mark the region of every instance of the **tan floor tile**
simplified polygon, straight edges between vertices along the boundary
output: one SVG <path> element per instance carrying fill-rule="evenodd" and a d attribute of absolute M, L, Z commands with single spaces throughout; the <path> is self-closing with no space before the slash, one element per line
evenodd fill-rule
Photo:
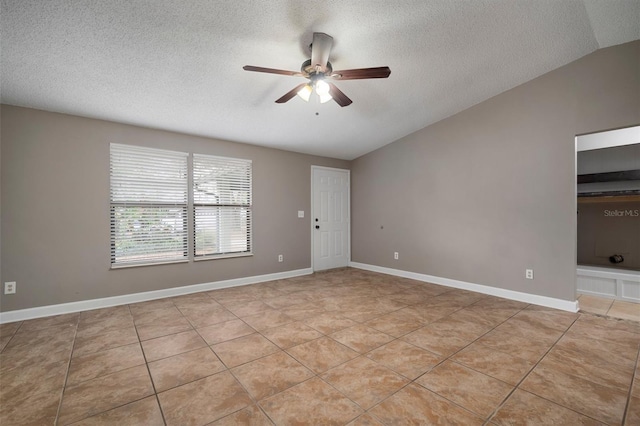
<path fill-rule="evenodd" d="M 299 321 L 298 321 L 262 331 L 262 335 L 263 335 L 280 347 L 284 349 L 312 340 L 322 337 L 322 333 L 321 333 Z"/>
<path fill-rule="evenodd" d="M 6 323 L 0 324 L 0 337 L 10 336 L 14 334 L 19 328 L 22 325 L 23 321 L 16 321 L 18 322 Z"/>
<path fill-rule="evenodd" d="M 281 349 L 259 334 L 256 333 L 210 346 L 227 367 L 231 368 L 276 352 Z"/>
<path fill-rule="evenodd" d="M 206 343 L 194 329 L 187 331 L 144 341 L 142 345 L 147 362 L 154 361 L 207 346 Z"/>
<path fill-rule="evenodd" d="M 460 308 L 455 308 L 443 306 L 432 306 L 424 304 L 419 305 L 414 305 L 400 310 L 400 312 L 408 313 L 423 324 L 428 324 L 452 314 Z"/>
<path fill-rule="evenodd" d="M 579 308 L 581 312 L 587 312 L 601 315 L 605 315 L 613 303 L 613 299 L 604 299 L 604 298 L 587 295 L 580 295 L 579 299 L 578 297 Z"/>
<path fill-rule="evenodd" d="M 278 352 L 240 366 L 233 369 L 232 372 L 237 379 L 242 383 L 247 390 L 257 401 L 285 390 L 312 377 L 313 373 L 286 353 L 282 352 Z"/>
<path fill-rule="evenodd" d="M 393 340 L 393 337 L 365 325 L 358 325 L 338 331 L 332 334 L 329 337 L 360 353 L 365 353 Z"/>
<path fill-rule="evenodd" d="M 512 390 L 513 386 L 500 381 L 451 361 L 446 361 L 417 379 L 417 383 L 455 403 L 486 418 L 496 409 Z"/>
<path fill-rule="evenodd" d="M 318 315 L 314 317 L 308 318 L 302 321 L 307 325 L 319 331 L 324 334 L 329 334 L 351 326 L 358 325 L 355 321 L 346 318 L 334 312 L 327 312 L 327 313 Z"/>
<path fill-rule="evenodd" d="M 632 426 L 640 424 L 640 397 L 632 397 L 629 401 L 629 406 L 627 410 L 624 426 Z"/>
<path fill-rule="evenodd" d="M 252 300 L 254 301 L 229 303 L 224 306 L 237 317 L 241 318 L 263 312 L 267 310 L 271 310 L 273 308 L 260 300 Z"/>
<path fill-rule="evenodd" d="M 471 343 L 476 337 L 462 336 L 449 331 L 434 329 L 430 324 L 400 338 L 409 343 L 427 350 L 443 357 L 449 356 Z"/>
<path fill-rule="evenodd" d="M 157 400 L 155 396 L 151 396 L 128 404 L 82 420 L 73 424 L 73 426 L 108 426 L 112 425 L 127 426 L 135 426 L 139 425 L 152 426 L 164 426 L 164 421 Z"/>
<path fill-rule="evenodd" d="M 77 337 L 85 337 L 108 333 L 133 326 L 134 324 L 132 317 L 128 314 L 115 314 L 110 316 L 106 315 L 104 319 L 92 321 L 82 321 L 82 316 L 77 328 Z"/>
<path fill-rule="evenodd" d="M 79 326 L 85 326 L 96 323 L 115 318 L 119 318 L 132 319 L 130 309 L 128 305 L 110 307 L 80 312 Z"/>
<path fill-rule="evenodd" d="M 590 359 L 583 362 L 578 362 L 578 359 L 568 356 L 566 352 L 558 351 L 554 348 L 543 359 L 538 365 L 553 370 L 560 371 L 566 374 L 582 378 L 605 386 L 614 387 L 623 390 L 628 390 L 631 383 L 631 379 L 633 368 L 629 367 L 624 367 L 612 364 L 600 364 L 597 360 L 594 364 Z"/>
<path fill-rule="evenodd" d="M 37 330 L 26 332 L 17 332 L 8 343 L 1 355 L 9 357 L 15 360 L 15 365 L 24 365 L 44 357 L 49 361 L 58 361 L 69 360 L 72 350 L 75 331 L 75 326 L 57 326 L 41 330 Z"/>
<path fill-rule="evenodd" d="M 401 340 L 395 340 L 366 354 L 367 357 L 382 365 L 391 369 L 412 380 L 423 374 L 432 368 L 443 359 L 440 356 L 410 344 Z"/>
<path fill-rule="evenodd" d="M 365 413 L 353 421 L 348 424 L 347 426 L 383 426 L 383 424 L 373 417 L 371 414 Z"/>
<path fill-rule="evenodd" d="M 59 416 L 59 424 L 71 423 L 152 395 L 154 391 L 146 366 L 142 365 L 84 382 L 66 388 L 64 393 Z"/>
<path fill-rule="evenodd" d="M 262 331 L 271 328 L 277 327 L 294 321 L 293 318 L 289 317 L 277 310 L 269 309 L 254 315 L 250 315 L 242 319 L 250 326 L 259 331 Z"/>
<path fill-rule="evenodd" d="M 496 332 L 504 332 L 527 338 L 536 341 L 546 343 L 551 345 L 557 341 L 562 335 L 564 331 L 546 327 L 534 325 L 527 322 L 526 319 L 521 319 L 513 316 L 512 318 L 499 325 L 495 329 Z"/>
<path fill-rule="evenodd" d="M 12 338 L 14 336 L 10 335 L 6 335 L 8 336 L 4 336 L 0 337 L 0 352 L 2 352 Z"/>
<path fill-rule="evenodd" d="M 491 349 L 512 355 L 534 363 L 540 360 L 552 345 L 552 343 L 535 341 L 525 337 L 501 331 L 494 330 L 488 333 L 477 340 L 478 343 Z"/>
<path fill-rule="evenodd" d="M 171 322 L 161 323 L 153 323 L 136 325 L 137 332 L 141 341 L 169 335 L 193 329 L 192 325 L 186 318 L 182 317 Z"/>
<path fill-rule="evenodd" d="M 171 300 L 176 307 L 180 310 L 184 308 L 219 308 L 223 306 L 205 293 L 194 293 L 192 294 L 184 295 L 171 298 Z"/>
<path fill-rule="evenodd" d="M 47 392 L 56 394 L 60 392 L 65 383 L 68 366 L 68 360 L 50 362 L 45 359 L 22 366 L 16 365 L 10 357 L 0 356 L 0 406 L 5 407 L 12 405 L 18 401 L 26 399 L 30 395 L 35 395 Z"/>
<path fill-rule="evenodd" d="M 326 311 L 323 307 L 319 306 L 314 302 L 306 302 L 308 303 L 299 304 L 286 307 L 279 309 L 282 313 L 298 321 L 303 320 L 307 318 L 311 318 L 321 314 L 326 313 Z"/>
<path fill-rule="evenodd" d="M 159 299 L 143 302 L 135 303 L 129 305 L 130 311 L 133 316 L 136 316 L 149 311 L 154 311 L 164 309 L 170 309 L 175 308 L 172 298 L 163 298 Z"/>
<path fill-rule="evenodd" d="M 475 308 L 471 305 L 450 314 L 446 319 L 457 321 L 463 323 L 471 324 L 483 327 L 478 331 L 486 331 L 499 325 L 510 317 L 510 311 L 506 312 L 503 310 L 496 310 L 484 308 Z"/>
<path fill-rule="evenodd" d="M 339 343 L 327 337 L 322 338 L 307 342 L 290 348 L 286 350 L 290 355 L 317 374 L 318 374 L 358 356 L 358 353 Z"/>
<path fill-rule="evenodd" d="M 608 424 L 621 424 L 627 397 L 627 392 L 623 392 L 614 388 L 603 386 L 588 380 L 565 374 L 557 370 L 548 368 L 541 363 L 533 370 L 521 384 L 520 388 L 548 400 Z"/>
<path fill-rule="evenodd" d="M 494 350 L 478 343 L 474 343 L 456 354 L 451 359 L 472 369 L 512 385 L 517 385 L 524 376 L 533 368 L 534 362 L 523 359 L 516 356 Z"/>
<path fill-rule="evenodd" d="M 262 301 L 271 307 L 271 308 L 276 309 L 281 309 L 297 305 L 309 303 L 309 299 L 306 295 L 302 295 L 294 293 L 289 295 L 282 295 L 275 297 L 265 299 Z"/>
<path fill-rule="evenodd" d="M 400 337 L 423 326 L 424 325 L 412 315 L 401 310 L 389 313 L 366 322 L 365 325 L 392 336 L 395 337 Z"/>
<path fill-rule="evenodd" d="M 274 422 L 281 425 L 298 424 L 303 418 L 316 424 L 344 424 L 354 419 L 364 412 L 358 406 L 319 378 L 313 378 L 260 402 L 263 409 Z"/>
<path fill-rule="evenodd" d="M 491 422 L 500 425 L 519 425 L 536 426 L 545 424 L 554 425 L 586 425 L 595 426 L 604 424 L 549 401 L 538 397 L 530 393 L 517 389 L 509 398 L 506 402 L 491 419 Z"/>
<path fill-rule="evenodd" d="M 9 404 L 2 403 L 2 409 L 0 409 L 0 425 L 48 425 L 55 424 L 55 422 L 61 395 L 61 389 L 56 392 L 46 392 L 34 394 L 28 394 L 23 398 L 13 401 Z"/>
<path fill-rule="evenodd" d="M 235 426 L 240 425 L 263 426 L 272 426 L 273 424 L 263 412 L 255 405 L 246 408 L 209 424 L 209 426 Z"/>
<path fill-rule="evenodd" d="M 384 424 L 395 425 L 425 425 L 429 424 L 440 425 L 483 425 L 483 420 L 476 415 L 450 402 L 430 391 L 418 385 L 410 384 L 369 411 Z"/>
<path fill-rule="evenodd" d="M 233 413 L 252 404 L 252 400 L 230 373 L 225 371 L 157 394 L 168 426 L 194 424 L 206 424 Z"/>
<path fill-rule="evenodd" d="M 640 321 L 640 304 L 617 300 L 613 302 L 613 303 L 607 313 L 607 316 L 617 318 L 636 321 Z"/>
<path fill-rule="evenodd" d="M 148 366 L 157 393 L 172 388 L 224 371 L 225 367 L 213 352 L 207 347 L 199 349 L 173 356 L 149 363 Z"/>
<path fill-rule="evenodd" d="M 133 325 L 123 328 L 103 334 L 94 335 L 83 337 L 76 337 L 72 357 L 75 357 L 101 351 L 138 342 L 138 336 L 135 328 Z"/>
<path fill-rule="evenodd" d="M 632 370 L 635 363 L 637 352 L 632 348 L 627 345 L 621 345 L 613 343 L 604 343 L 600 340 L 579 336 L 574 336 L 564 335 L 554 347 L 551 352 L 561 355 L 567 358 L 572 359 L 577 363 L 587 364 L 591 364 L 604 367 L 609 366 L 618 366 Z"/>
<path fill-rule="evenodd" d="M 566 312 L 549 308 L 540 307 L 532 304 L 530 307 L 518 313 L 513 317 L 516 319 L 521 319 L 532 325 L 542 326 L 549 328 L 554 328 L 563 332 L 567 330 L 580 315 L 576 313 Z"/>
<path fill-rule="evenodd" d="M 223 307 L 218 307 L 214 308 L 196 308 L 198 309 L 188 308 L 182 310 L 189 321 L 195 328 L 199 328 L 237 319 L 237 317 L 229 311 Z"/>
<path fill-rule="evenodd" d="M 153 309 L 149 308 L 139 309 L 132 308 L 131 311 L 134 322 L 136 326 L 145 324 L 162 323 L 170 323 L 183 318 L 184 314 L 176 307 L 172 305 L 170 306 L 160 307 Z"/>
<path fill-rule="evenodd" d="M 145 360 L 139 342 L 134 344 L 118 347 L 103 351 L 80 356 L 73 358 L 70 365 L 67 381 L 67 386 L 73 385 L 81 382 L 110 374 L 136 366 L 145 364 Z"/>
<path fill-rule="evenodd" d="M 640 322 L 636 321 L 625 320 L 617 318 L 603 317 L 590 314 L 581 314 L 576 322 L 583 324 L 593 324 L 600 328 L 620 330 L 626 331 L 638 334 L 640 334 Z"/>
<path fill-rule="evenodd" d="M 567 332 L 566 335 L 571 336 L 578 336 L 591 338 L 620 345 L 626 345 L 633 350 L 637 351 L 640 346 L 640 334 L 628 331 L 599 325 L 595 322 L 589 323 L 578 321 L 576 321 Z"/>
<path fill-rule="evenodd" d="M 379 364 L 365 357 L 359 357 L 333 368 L 322 374 L 321 378 L 336 388 L 362 408 L 366 410 L 397 391 L 410 382 L 406 378 Z"/>
<path fill-rule="evenodd" d="M 24 321 L 20 329 L 21 332 L 27 331 L 36 330 L 47 328 L 55 326 L 61 326 L 65 325 L 72 326 L 77 326 L 80 315 L 80 313 L 74 313 L 70 314 L 66 314 L 47 317 Z"/>
<path fill-rule="evenodd" d="M 200 336 L 205 340 L 207 344 L 212 345 L 244 336 L 255 333 L 254 329 L 250 327 L 240 319 L 233 320 L 224 322 L 217 324 L 196 329 Z"/>

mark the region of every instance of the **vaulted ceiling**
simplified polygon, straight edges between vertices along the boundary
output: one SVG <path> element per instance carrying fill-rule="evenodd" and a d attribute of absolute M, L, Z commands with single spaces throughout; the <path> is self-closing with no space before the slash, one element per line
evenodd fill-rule
<path fill-rule="evenodd" d="M 597 50 L 640 38 L 640 0 L 315 0 L 121 0 L 2 0 L 0 97 L 3 103 L 344 159 L 355 158 Z M 282 105 L 273 102 L 304 80 L 300 78 L 242 71 L 244 64 L 297 71 L 308 56 L 313 31 L 324 32 L 335 38 L 330 60 L 335 69 L 390 66 L 392 75 L 387 79 L 342 81 L 335 84 L 354 101 L 344 109 L 334 102 L 322 104 L 314 96 L 308 104 L 298 97 Z"/>

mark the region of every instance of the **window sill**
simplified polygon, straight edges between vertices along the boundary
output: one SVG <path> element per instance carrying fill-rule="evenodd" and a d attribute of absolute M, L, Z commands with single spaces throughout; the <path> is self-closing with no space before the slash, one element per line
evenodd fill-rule
<path fill-rule="evenodd" d="M 211 260 L 224 259 L 242 257 L 252 257 L 254 253 L 230 253 L 228 254 L 212 255 L 195 257 L 194 260 L 195 262 Z"/>
<path fill-rule="evenodd" d="M 143 263 L 121 264 L 111 264 L 110 270 L 125 269 L 130 268 L 141 267 L 161 265 L 173 264 L 182 263 L 188 263 L 189 261 L 187 258 L 182 260 L 176 260 L 160 262 Z"/>

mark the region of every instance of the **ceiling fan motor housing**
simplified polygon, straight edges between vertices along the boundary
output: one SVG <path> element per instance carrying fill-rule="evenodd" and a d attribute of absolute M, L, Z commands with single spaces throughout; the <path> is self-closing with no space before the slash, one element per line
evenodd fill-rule
<path fill-rule="evenodd" d="M 305 78 L 311 78 L 315 75 L 321 74 L 322 76 L 327 75 L 331 75 L 333 71 L 331 63 L 327 62 L 324 72 L 319 72 L 316 68 L 312 63 L 311 59 L 307 59 L 302 65 L 301 68 L 301 72 Z"/>

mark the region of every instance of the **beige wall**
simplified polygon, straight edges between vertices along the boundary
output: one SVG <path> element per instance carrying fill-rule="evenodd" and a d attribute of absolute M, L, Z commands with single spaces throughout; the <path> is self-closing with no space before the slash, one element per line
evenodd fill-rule
<path fill-rule="evenodd" d="M 365 263 L 567 300 L 575 300 L 576 262 L 575 135 L 640 123 L 640 42 L 636 41 L 596 52 L 357 159 L 352 164 L 352 261 Z M 524 278 L 526 268 L 534 268 L 536 278 L 531 281 Z M 393 260 L 393 251 L 399 251 L 400 260 Z"/>
<path fill-rule="evenodd" d="M 349 162 L 155 130 L 115 123 L 3 105 L 1 113 L 1 204 L 2 260 L 1 281 L 17 281 L 17 294 L 1 297 L 0 309 L 4 311 L 70 302 L 306 268 L 311 267 L 310 206 L 311 164 L 349 169 Z M 254 257 L 214 260 L 178 264 L 109 270 L 109 142 L 141 145 L 167 149 L 253 159 L 254 221 Z M 298 209 L 307 212 L 304 219 L 297 218 Z M 285 261 L 278 264 L 276 254 L 283 254 Z"/>

